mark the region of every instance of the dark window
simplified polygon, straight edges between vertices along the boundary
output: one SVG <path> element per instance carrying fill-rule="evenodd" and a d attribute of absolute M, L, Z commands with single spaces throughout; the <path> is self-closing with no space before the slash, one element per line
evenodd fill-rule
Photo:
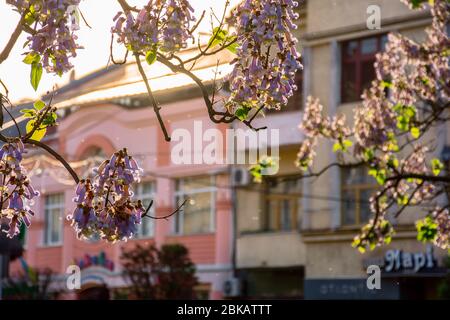
<path fill-rule="evenodd" d="M 341 82 L 342 86 L 341 95 L 341 102 L 345 103 L 359 101 L 364 90 L 370 87 L 371 83 L 375 78 L 375 71 L 374 69 L 375 57 L 377 53 L 383 50 L 387 41 L 387 35 L 381 35 L 376 37 L 366 38 L 347 41 L 342 44 L 342 77 Z"/>

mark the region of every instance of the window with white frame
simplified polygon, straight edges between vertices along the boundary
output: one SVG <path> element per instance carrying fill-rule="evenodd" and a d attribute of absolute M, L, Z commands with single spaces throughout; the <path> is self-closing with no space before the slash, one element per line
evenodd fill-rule
<path fill-rule="evenodd" d="M 150 203 L 155 196 L 155 182 L 144 182 L 136 186 L 135 192 L 135 198 L 141 200 L 146 209 Z M 148 238 L 154 236 L 154 220 L 147 218 L 143 218 L 141 223 L 138 228 L 137 235 L 136 233 L 136 238 Z M 155 208 L 154 203 L 147 214 L 154 216 L 155 214 Z"/>
<path fill-rule="evenodd" d="M 63 192 L 58 194 L 48 195 L 45 198 L 45 218 L 44 241 L 44 245 L 56 245 L 61 244 L 63 239 L 62 234 L 63 229 L 62 226 L 62 221 L 64 214 L 64 196 Z"/>
<path fill-rule="evenodd" d="M 179 179 L 176 186 L 176 201 L 177 205 L 180 205 L 187 199 L 186 205 L 184 206 L 182 214 L 177 214 L 174 219 L 174 226 L 173 230 L 175 234 L 186 235 L 199 234 L 213 232 L 215 229 L 215 221 L 214 217 L 215 211 L 215 196 L 216 190 L 214 177 L 210 176 L 206 177 L 202 177 Z"/>

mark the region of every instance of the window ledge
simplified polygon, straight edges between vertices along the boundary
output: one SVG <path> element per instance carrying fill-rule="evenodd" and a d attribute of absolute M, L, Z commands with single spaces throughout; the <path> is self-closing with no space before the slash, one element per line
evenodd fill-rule
<path fill-rule="evenodd" d="M 62 247 L 63 245 L 62 241 L 61 243 L 49 244 L 41 244 L 37 247 L 40 249 L 53 248 Z"/>
<path fill-rule="evenodd" d="M 299 234 L 300 232 L 300 230 L 284 230 L 274 231 L 262 230 L 258 230 L 256 231 L 244 231 L 240 232 L 239 236 L 246 237 L 244 236 L 261 235 L 271 235 L 290 234 Z"/>
<path fill-rule="evenodd" d="M 362 99 L 361 101 L 349 102 L 342 103 L 342 101 L 338 106 L 338 108 L 352 108 L 352 109 L 357 107 L 361 105 L 362 103 Z"/>
<path fill-rule="evenodd" d="M 136 237 L 132 239 L 129 240 L 152 240 L 156 237 L 154 235 L 150 235 L 148 236 Z"/>
<path fill-rule="evenodd" d="M 302 235 L 305 242 L 320 242 L 341 241 L 345 241 L 352 240 L 357 233 L 361 230 L 361 226 L 351 226 L 339 227 L 335 229 L 328 228 L 328 229 L 315 229 L 302 230 Z M 416 238 L 416 230 L 414 225 L 406 224 L 401 225 L 395 225 L 396 234 L 395 238 Z"/>
<path fill-rule="evenodd" d="M 185 234 L 170 234 L 167 236 L 175 238 L 178 237 L 189 237 L 202 236 L 215 235 L 216 232 L 214 231 L 210 232 L 201 233 Z"/>

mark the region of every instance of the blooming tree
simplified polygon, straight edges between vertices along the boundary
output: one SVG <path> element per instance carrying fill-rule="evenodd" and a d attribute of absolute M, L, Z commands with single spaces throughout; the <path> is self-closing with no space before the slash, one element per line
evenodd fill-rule
<path fill-rule="evenodd" d="M 187 248 L 180 244 L 171 244 L 169 245 L 164 245 L 159 249 L 153 245 L 143 246 L 138 245 L 132 249 L 122 251 L 121 258 L 124 270 L 124 279 L 131 284 L 131 291 L 137 299 L 195 299 L 195 293 L 194 287 L 198 284 L 198 280 L 195 274 L 195 266 L 189 256 L 189 252 Z"/>
<path fill-rule="evenodd" d="M 417 221 L 418 240 L 429 241 L 444 249 L 450 249 L 450 225 L 449 208 L 450 168 L 431 156 L 434 151 L 429 135 L 430 130 L 448 125 L 450 118 L 449 110 L 450 80 L 450 52 L 448 32 L 450 5 L 448 0 L 403 0 L 411 9 L 420 10 L 431 8 L 432 24 L 427 30 L 424 43 L 417 43 L 399 34 L 390 34 L 385 51 L 377 55 L 375 66 L 376 78 L 370 89 L 364 92 L 362 105 L 354 110 L 354 120 L 352 124 L 342 115 L 331 117 L 324 114 L 323 107 L 317 99 L 309 97 L 301 126 L 307 138 L 302 142 L 298 155 L 298 166 L 305 171 L 305 177 L 314 177 L 320 175 L 332 167 L 347 167 L 366 166 L 368 173 L 379 183 L 379 188 L 370 200 L 373 217 L 354 240 L 353 246 L 364 252 L 368 248 L 372 249 L 384 243 L 389 243 L 394 232 L 392 217 L 398 217 L 409 207 L 417 207 L 428 212 L 427 218 Z M 338 153 L 337 161 L 316 172 L 312 170 L 318 138 L 334 141 L 334 151 Z"/>
<path fill-rule="evenodd" d="M 145 84 L 150 102 L 166 140 L 171 141 L 160 112 L 161 108 L 154 96 L 142 63 L 154 64 L 157 60 L 175 73 L 187 74 L 201 91 L 209 117 L 215 123 L 230 123 L 236 120 L 241 121 L 251 129 L 260 130 L 252 125 L 253 120 L 266 109 L 281 109 L 296 90 L 295 73 L 301 68 L 300 56 L 296 48 L 297 41 L 293 33 L 298 15 L 294 12 L 299 3 L 292 0 L 244 0 L 234 11 L 231 19 L 227 19 L 229 0 L 224 1 L 225 6 L 223 14 L 213 25 L 212 35 L 208 43 L 197 42 L 197 54 L 184 60 L 179 56 L 180 51 L 195 43 L 195 33 L 206 13 L 196 16 L 188 0 L 151 0 L 142 8 L 133 7 L 125 0 L 117 0 L 122 10 L 112 19 L 110 60 L 115 64 L 124 64 L 130 54 L 134 60 Z M 72 223 L 80 240 L 95 235 L 109 242 L 127 240 L 134 234 L 142 218 L 165 219 L 169 217 L 153 217 L 148 215 L 150 207 L 144 208 L 142 202 L 133 195 L 132 185 L 139 182 L 141 170 L 126 148 L 120 149 L 93 171 L 94 177 L 81 179 L 66 160 L 48 145 L 41 141 L 49 127 L 57 125 L 56 108 L 52 106 L 52 101 L 36 101 L 33 109 L 22 110 L 23 116 L 27 119 L 26 132 L 22 133 L 18 124 L 8 108 L 13 106 L 8 98 L 8 89 L 0 79 L 3 91 L 0 95 L 0 127 L 3 127 L 4 113 L 9 115 L 17 128 L 18 136 L 10 136 L 0 133 L 0 140 L 4 143 L 0 153 L 0 198 L 1 204 L 0 219 L 7 221 L 8 229 L 4 230 L 10 238 L 18 234 L 20 225 L 24 223 L 29 227 L 33 214 L 32 208 L 34 198 L 39 196 L 39 192 L 33 189 L 22 162 L 29 146 L 41 148 L 61 162 L 77 184 L 74 200 L 76 208 L 68 218 Z M 22 33 L 29 34 L 24 47 L 24 63 L 31 65 L 30 82 L 34 89 L 38 88 L 43 72 L 62 75 L 74 68 L 71 62 L 82 47 L 77 38 L 77 32 L 80 28 L 80 17 L 84 19 L 78 7 L 82 0 L 6 0 L 21 17 L 8 42 L 0 53 L 0 64 L 5 61 Z M 231 89 L 230 98 L 217 98 L 220 87 L 214 84 L 211 91 L 191 70 L 200 58 L 217 54 L 223 50 L 234 52 L 233 69 L 227 78 Z M 118 61 L 113 57 L 113 43 L 124 47 L 126 53 L 123 61 Z"/>

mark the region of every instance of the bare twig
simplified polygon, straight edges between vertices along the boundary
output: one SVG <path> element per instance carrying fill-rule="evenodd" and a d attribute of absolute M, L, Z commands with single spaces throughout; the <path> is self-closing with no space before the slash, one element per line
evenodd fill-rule
<path fill-rule="evenodd" d="M 0 54 L 0 64 L 4 62 L 8 57 L 10 53 L 21 34 L 23 30 L 23 25 L 25 20 L 25 16 L 28 11 L 26 11 L 21 17 L 21 18 L 11 36 L 5 47 L 1 53 Z"/>
<path fill-rule="evenodd" d="M 58 153 L 49 146 L 44 143 L 31 139 L 29 139 L 25 141 L 25 143 L 33 145 L 43 149 L 49 153 L 63 165 L 71 175 L 76 184 L 78 184 L 80 180 L 77 174 L 66 160 Z"/>
<path fill-rule="evenodd" d="M 161 107 L 159 107 L 157 102 L 154 96 L 150 86 L 149 81 L 142 66 L 139 55 L 135 53 L 135 58 L 139 71 L 144 82 L 147 90 L 151 105 L 153 106 L 153 109 L 157 117 L 157 119 L 163 132 L 166 141 L 171 141 L 171 139 L 168 133 L 161 115 L 160 113 Z"/>
<path fill-rule="evenodd" d="M 181 212 L 181 210 L 185 205 L 188 200 L 189 199 L 185 199 L 183 202 L 176 210 L 169 214 L 165 216 L 160 217 L 154 216 L 149 216 L 147 211 L 142 217 L 145 217 L 156 220 L 166 220 L 172 216 L 180 212 Z M 150 207 L 149 206 L 148 211 L 153 202 L 152 200 Z"/>
<path fill-rule="evenodd" d="M 127 63 L 127 59 L 129 54 L 129 50 L 126 50 L 126 52 L 123 60 L 119 62 L 115 61 L 113 54 L 113 47 L 114 37 L 114 33 L 111 34 L 110 52 L 110 59 L 113 64 L 118 65 L 122 65 L 126 63 Z"/>

